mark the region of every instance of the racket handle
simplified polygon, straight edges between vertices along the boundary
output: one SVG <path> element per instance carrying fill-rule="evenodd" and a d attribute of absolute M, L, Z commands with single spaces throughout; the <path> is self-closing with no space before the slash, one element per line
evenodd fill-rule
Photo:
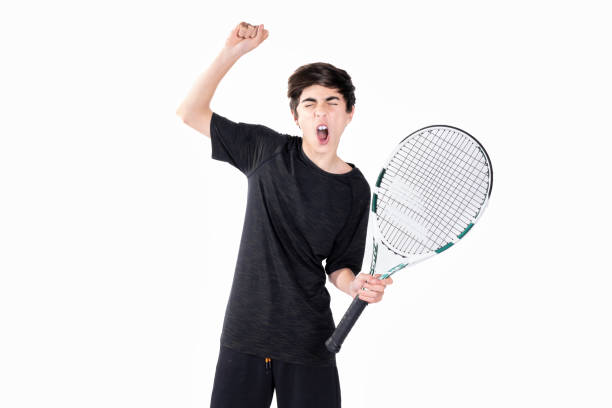
<path fill-rule="evenodd" d="M 365 308 L 368 304 L 368 302 L 362 300 L 357 296 L 356 296 L 342 318 L 340 322 L 331 336 L 325 343 L 328 350 L 333 353 L 337 353 L 340 349 L 342 344 L 357 320 Z"/>

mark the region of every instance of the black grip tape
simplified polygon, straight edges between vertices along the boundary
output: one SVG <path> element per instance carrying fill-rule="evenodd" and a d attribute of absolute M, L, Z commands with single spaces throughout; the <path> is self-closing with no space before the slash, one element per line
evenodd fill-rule
<path fill-rule="evenodd" d="M 368 304 L 368 302 L 362 300 L 357 296 L 356 296 L 347 310 L 330 338 L 325 343 L 328 350 L 333 353 L 337 353 L 340 349 L 342 344 L 357 320 L 365 308 Z"/>

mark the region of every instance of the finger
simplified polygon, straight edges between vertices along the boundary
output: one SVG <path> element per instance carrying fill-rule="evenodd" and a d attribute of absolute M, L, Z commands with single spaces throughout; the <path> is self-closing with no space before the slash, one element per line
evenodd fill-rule
<path fill-rule="evenodd" d="M 240 22 L 237 27 L 238 31 L 237 35 L 240 37 L 243 37 L 246 31 L 248 26 L 247 23 L 244 22 Z"/>
<path fill-rule="evenodd" d="M 386 285 L 391 284 L 393 283 L 393 279 L 391 277 L 383 278 L 385 279 L 381 279 L 379 278 L 383 275 L 381 274 L 376 274 L 375 277 L 380 280 L 378 281 Z"/>
<path fill-rule="evenodd" d="M 379 279 L 375 276 L 373 277 L 371 276 L 363 283 L 373 285 L 385 286 L 386 284 L 385 280 L 381 280 Z M 380 276 L 379 274 L 378 276 Z"/>
<path fill-rule="evenodd" d="M 374 277 L 378 279 L 376 281 L 371 281 L 368 283 L 375 284 L 381 284 L 385 286 L 393 283 L 393 281 L 391 277 L 388 277 L 384 279 L 379 279 L 382 275 L 380 274 L 376 274 Z"/>
<path fill-rule="evenodd" d="M 367 297 L 373 302 L 377 302 L 381 300 L 384 294 L 385 293 L 381 292 L 369 291 L 367 295 L 364 296 Z"/>
<path fill-rule="evenodd" d="M 259 26 L 251 26 L 249 37 L 252 38 L 256 37 L 257 35 L 261 30 L 259 30 Z"/>
<path fill-rule="evenodd" d="M 358 295 L 360 299 L 369 303 L 373 301 L 374 299 L 373 297 L 368 295 L 368 292 L 364 292 L 363 290 L 361 291 L 360 291 Z"/>
<path fill-rule="evenodd" d="M 239 25 L 239 29 L 238 36 L 242 38 L 246 38 L 251 35 L 249 34 L 252 32 L 252 28 L 253 26 L 245 22 L 241 22 Z"/>
<path fill-rule="evenodd" d="M 378 292 L 384 292 L 385 286 L 383 285 L 375 284 L 371 284 L 365 283 L 363 287 L 369 290 L 369 291 Z"/>
<path fill-rule="evenodd" d="M 361 291 L 360 290 L 359 297 L 360 299 L 369 303 L 375 303 L 379 302 L 382 298 L 382 294 L 372 294 L 375 292 Z"/>
<path fill-rule="evenodd" d="M 361 273 L 354 278 L 360 283 L 361 287 L 362 286 L 370 279 L 372 279 L 372 276 L 368 274 L 362 273 Z"/>
<path fill-rule="evenodd" d="M 230 34 L 230 38 L 241 38 L 240 34 L 242 25 L 242 23 L 240 23 L 234 27 L 231 31 Z"/>
<path fill-rule="evenodd" d="M 362 293 L 365 297 L 370 298 L 374 298 L 381 295 L 383 293 L 373 290 L 369 289 L 364 287 L 364 288 L 361 289 L 359 293 Z"/>
<path fill-rule="evenodd" d="M 375 282 L 382 282 L 382 278 L 381 280 L 382 274 L 375 274 L 375 276 L 374 274 L 370 280 L 372 283 L 372 281 Z"/>

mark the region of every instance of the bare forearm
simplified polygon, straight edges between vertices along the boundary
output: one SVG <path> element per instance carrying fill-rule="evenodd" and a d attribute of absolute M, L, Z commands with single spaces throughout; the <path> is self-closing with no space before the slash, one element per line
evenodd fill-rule
<path fill-rule="evenodd" d="M 343 268 L 333 272 L 329 276 L 330 281 L 340 290 L 345 293 L 352 297 L 356 296 L 356 291 L 351 288 L 351 284 L 354 280 L 355 276 L 352 271 L 348 268 Z"/>
<path fill-rule="evenodd" d="M 231 32 L 225 43 L 224 47 L 207 70 L 200 75 L 185 99 L 178 108 L 176 113 L 185 123 L 207 136 L 211 137 L 210 126 L 213 114 L 210 107 L 210 103 L 216 89 L 221 80 L 237 60 L 243 55 L 255 48 L 268 37 L 268 31 L 263 28 L 263 24 L 256 26 L 251 25 L 245 22 L 241 22 Z"/>
<path fill-rule="evenodd" d="M 375 303 L 380 301 L 387 285 L 394 283 L 391 277 L 380 279 L 381 275 L 377 273 L 375 276 L 365 273 L 361 273 L 355 276 L 350 268 L 342 268 L 330 274 L 329 279 L 337 288 L 354 298 L 358 295 L 360 299 L 369 303 Z"/>
<path fill-rule="evenodd" d="M 176 112 L 178 116 L 187 121 L 189 117 L 201 115 L 210 111 L 210 103 L 216 89 L 221 80 L 240 57 L 239 55 L 224 47 L 212 63 L 197 79 L 187 96 L 180 105 Z"/>

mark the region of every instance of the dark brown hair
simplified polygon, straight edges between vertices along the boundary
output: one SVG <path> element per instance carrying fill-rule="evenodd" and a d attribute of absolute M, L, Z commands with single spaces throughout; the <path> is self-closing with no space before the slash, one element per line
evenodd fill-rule
<path fill-rule="evenodd" d="M 354 93 L 355 88 L 348 73 L 344 70 L 338 68 L 328 63 L 318 62 L 301 66 L 291 75 L 288 81 L 288 90 L 287 95 L 290 99 L 290 107 L 295 119 L 297 116 L 297 107 L 301 93 L 306 88 L 312 85 L 320 85 L 337 90 L 344 98 L 346 102 L 346 113 L 351 112 L 356 100 Z"/>

